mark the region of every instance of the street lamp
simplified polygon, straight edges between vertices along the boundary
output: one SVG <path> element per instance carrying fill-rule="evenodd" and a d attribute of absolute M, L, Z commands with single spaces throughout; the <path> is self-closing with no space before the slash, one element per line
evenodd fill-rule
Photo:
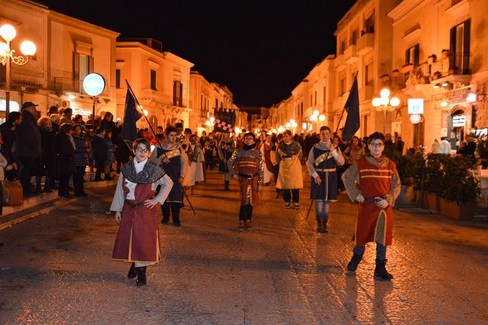
<path fill-rule="evenodd" d="M 400 101 L 398 97 L 392 97 L 390 100 L 390 91 L 385 88 L 380 91 L 380 98 L 377 97 L 372 100 L 372 104 L 378 112 L 379 111 L 383 111 L 384 119 L 383 132 L 385 135 L 386 131 L 386 112 L 388 111 L 392 112 L 393 111 L 400 105 Z"/>
<path fill-rule="evenodd" d="M 6 42 L 0 42 L 0 63 L 6 67 L 6 85 L 5 83 L 6 104 L 5 109 L 6 117 L 7 119 L 9 114 L 10 108 L 10 97 L 11 75 L 11 63 L 18 65 L 23 65 L 28 62 L 30 57 L 36 53 L 36 48 L 35 44 L 31 41 L 25 41 L 20 44 L 20 49 L 23 55 L 15 56 L 15 50 L 11 49 L 10 43 L 16 36 L 16 30 L 11 24 L 5 24 L 0 27 L 0 35 Z"/>

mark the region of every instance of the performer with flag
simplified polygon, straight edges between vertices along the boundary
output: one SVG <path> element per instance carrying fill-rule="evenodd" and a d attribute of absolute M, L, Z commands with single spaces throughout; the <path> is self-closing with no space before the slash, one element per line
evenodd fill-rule
<path fill-rule="evenodd" d="M 151 159 L 157 161 L 160 166 L 164 169 L 175 184 L 169 194 L 168 200 L 162 206 L 162 213 L 163 217 L 161 223 L 163 224 L 167 224 L 171 215 L 173 221 L 173 225 L 178 227 L 181 225 L 180 216 L 180 210 L 183 203 L 184 194 L 182 184 L 188 168 L 189 167 L 187 155 L 177 140 L 177 131 L 175 127 L 170 126 L 165 129 L 167 141 L 160 143 L 152 150 Z"/>
<path fill-rule="evenodd" d="M 136 278 L 136 286 L 146 285 L 146 267 L 158 263 L 160 259 L 160 244 L 157 217 L 155 206 L 164 203 L 173 185 L 171 178 L 155 163 L 148 160 L 150 145 L 148 141 L 142 138 L 134 141 L 133 148 L 134 158 L 122 167 L 121 172 L 110 209 L 115 212 L 115 220 L 120 224 L 113 251 L 113 259 L 132 263 L 128 275 L 129 280 Z M 159 192 L 155 192 L 159 186 Z"/>
<path fill-rule="evenodd" d="M 328 222 L 329 206 L 330 202 L 336 201 L 338 192 L 338 176 L 336 171 L 338 166 L 344 165 L 345 160 L 339 147 L 333 144 L 331 140 L 331 129 L 327 126 L 320 127 L 320 142 L 314 145 L 308 156 L 307 165 L 308 172 L 311 177 L 311 200 L 315 200 L 315 209 L 317 224 L 317 232 L 322 233 L 327 233 L 328 229 L 327 222 Z"/>
<path fill-rule="evenodd" d="M 347 266 L 348 272 L 355 272 L 364 254 L 366 242 L 376 242 L 376 266 L 374 273 L 375 279 L 382 280 L 389 280 L 394 277 L 386 269 L 386 247 L 392 243 L 393 206 L 401 190 L 400 178 L 395 163 L 383 155 L 385 138 L 382 133 L 376 132 L 368 137 L 369 154 L 367 154 L 346 170 L 342 177 L 346 188 L 347 193 L 351 200 L 359 203 L 357 217 L 355 238 L 356 244 L 353 251 L 353 255 Z"/>

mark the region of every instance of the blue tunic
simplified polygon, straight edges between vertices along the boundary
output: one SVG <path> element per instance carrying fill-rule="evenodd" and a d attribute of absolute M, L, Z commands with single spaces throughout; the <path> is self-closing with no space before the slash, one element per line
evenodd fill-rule
<path fill-rule="evenodd" d="M 313 177 L 311 177 L 311 187 L 310 198 L 313 200 L 324 200 L 328 201 L 337 199 L 338 191 L 338 177 L 336 171 L 338 166 L 332 154 L 329 150 L 320 149 L 315 146 L 314 145 L 313 150 L 314 160 L 324 153 L 329 156 L 318 165 L 314 165 L 317 173 L 320 177 L 322 182 L 319 186 L 314 181 Z"/>

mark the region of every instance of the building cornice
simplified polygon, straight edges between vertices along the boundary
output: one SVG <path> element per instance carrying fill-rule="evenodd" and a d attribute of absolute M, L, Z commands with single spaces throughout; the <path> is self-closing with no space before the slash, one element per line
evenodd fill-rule
<path fill-rule="evenodd" d="M 404 0 L 389 12 L 388 13 L 387 15 L 392 19 L 394 23 L 401 19 L 416 8 L 418 6 L 427 0 Z"/>
<path fill-rule="evenodd" d="M 53 11 L 49 11 L 49 19 L 63 24 L 74 28 L 78 30 L 84 30 L 93 33 L 97 35 L 104 36 L 110 38 L 117 38 L 120 34 L 120 33 L 89 23 L 60 13 Z"/>

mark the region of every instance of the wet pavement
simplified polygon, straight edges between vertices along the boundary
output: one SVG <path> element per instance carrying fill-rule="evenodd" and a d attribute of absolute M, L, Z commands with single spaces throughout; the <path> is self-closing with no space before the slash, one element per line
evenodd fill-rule
<path fill-rule="evenodd" d="M 390 283 L 373 280 L 375 254 L 373 245 L 369 246 L 355 276 L 346 275 L 345 268 L 351 255 L 356 208 L 343 193 L 337 202 L 330 206 L 329 234 L 316 234 L 313 208 L 307 221 L 308 199 L 308 185 L 301 193 L 301 210 L 284 209 L 282 199 L 277 199 L 273 186 L 263 186 L 261 204 L 254 209 L 253 230 L 240 232 L 237 227 L 238 196 L 237 185 L 233 180 L 229 193 L 223 190 L 223 180 L 220 174 L 209 171 L 207 183 L 196 186 L 190 198 L 196 211 L 194 216 L 187 203 L 182 212 L 182 226 L 161 225 L 162 261 L 156 266 L 148 267 L 148 285 L 136 288 L 133 281 L 126 279 L 129 264 L 110 260 L 117 227 L 112 215 L 107 214 L 114 188 L 110 187 L 89 190 L 90 196 L 51 208 L 33 218 L 0 231 L 0 296 L 0 324 L 425 324 L 488 324 L 488 222 L 459 222 L 440 215 L 430 214 L 420 209 L 403 209 L 395 211 L 393 246 L 388 249 L 388 269 L 395 277 Z"/>

